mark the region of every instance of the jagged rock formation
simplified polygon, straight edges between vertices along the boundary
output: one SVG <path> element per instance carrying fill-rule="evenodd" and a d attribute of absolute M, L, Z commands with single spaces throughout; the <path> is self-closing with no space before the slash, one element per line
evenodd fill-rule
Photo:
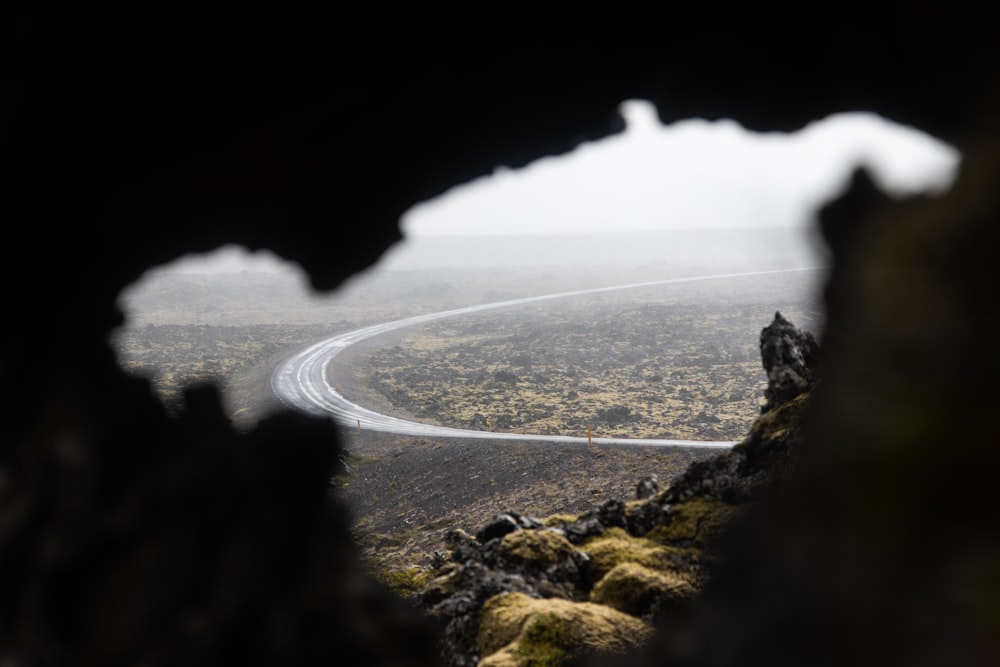
<path fill-rule="evenodd" d="M 807 331 L 799 331 L 777 311 L 771 325 L 761 331 L 760 346 L 762 361 L 768 380 L 768 385 L 765 391 L 766 404 L 762 408 L 762 412 L 766 412 L 774 407 L 783 403 L 808 390 L 815 382 L 819 374 L 819 347 L 811 333 Z"/>
<path fill-rule="evenodd" d="M 452 552 L 423 590 L 413 596 L 442 627 L 444 663 L 451 666 L 530 664 L 541 651 L 553 665 L 588 653 L 613 654 L 637 648 L 652 635 L 654 624 L 667 613 L 689 606 L 708 578 L 718 555 L 719 544 L 729 525 L 754 501 L 773 491 L 794 471 L 801 445 L 801 420 L 811 392 L 820 380 L 816 340 L 776 313 L 773 323 L 761 331 L 760 348 L 768 378 L 769 405 L 742 442 L 718 456 L 694 464 L 668 487 L 660 491 L 655 476 L 646 477 L 637 485 L 635 501 L 609 500 L 593 511 L 577 516 L 556 516 L 541 520 L 509 511 L 478 529 L 474 538 L 460 530 L 450 530 L 445 538 Z"/>

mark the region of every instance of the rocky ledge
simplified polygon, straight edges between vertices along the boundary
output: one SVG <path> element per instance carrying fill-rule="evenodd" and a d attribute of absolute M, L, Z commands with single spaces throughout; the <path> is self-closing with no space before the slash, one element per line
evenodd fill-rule
<path fill-rule="evenodd" d="M 743 441 L 716 457 L 694 463 L 678 478 L 662 490 L 654 475 L 639 480 L 634 500 L 613 499 L 582 515 L 535 518 L 512 511 L 497 516 L 473 534 L 453 529 L 444 537 L 450 554 L 438 556 L 434 574 L 413 599 L 441 624 L 443 662 L 453 667 L 542 664 L 559 664 L 582 655 L 624 653 L 644 643 L 662 618 L 688 604 L 711 577 L 719 542 L 730 523 L 758 498 L 781 483 L 795 467 L 801 439 L 800 420 L 812 389 L 819 381 L 818 346 L 811 333 L 800 331 L 777 312 L 773 322 L 761 331 L 760 350 L 768 380 L 767 403 Z"/>

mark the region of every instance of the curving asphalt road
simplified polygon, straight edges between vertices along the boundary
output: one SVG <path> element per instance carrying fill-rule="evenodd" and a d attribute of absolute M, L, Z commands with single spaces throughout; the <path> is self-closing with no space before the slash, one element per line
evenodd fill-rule
<path fill-rule="evenodd" d="M 355 403 L 340 394 L 327 380 L 327 368 L 336 355 L 351 345 L 377 335 L 402 328 L 446 318 L 495 309 L 581 295 L 652 286 L 817 270 L 823 267 L 795 268 L 668 279 L 530 297 L 473 306 L 417 316 L 366 327 L 337 335 L 314 344 L 286 359 L 276 368 L 271 377 L 271 388 L 275 395 L 290 408 L 318 416 L 331 416 L 342 425 L 368 430 L 416 436 L 445 437 L 473 439 L 547 441 L 570 443 L 588 442 L 587 437 L 505 433 L 450 428 L 414 422 L 378 413 Z M 591 441 L 601 444 L 628 444 L 633 445 L 727 448 L 735 445 L 734 441 L 709 441 L 609 438 L 594 437 Z"/>

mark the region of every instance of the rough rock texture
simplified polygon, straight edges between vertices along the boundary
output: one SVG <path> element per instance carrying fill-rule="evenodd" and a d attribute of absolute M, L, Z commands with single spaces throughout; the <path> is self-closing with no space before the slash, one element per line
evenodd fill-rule
<path fill-rule="evenodd" d="M 112 4 L 32 14 L 18 6 L 5 20 L 4 197 L 8 260 L 2 263 L 5 315 L 0 373 L 6 404 L 0 455 L 0 661 L 15 664 L 194 664 L 328 662 L 330 644 L 340 644 L 334 663 L 417 664 L 427 659 L 424 642 L 390 619 L 416 618 L 373 590 L 376 605 L 358 604 L 346 591 L 370 586 L 346 564 L 354 557 L 337 508 L 309 482 L 330 471 L 330 434 L 303 420 L 275 420 L 254 436 L 233 434 L 217 401 L 197 399 L 182 420 L 167 417 L 145 383 L 122 376 L 106 341 L 119 320 L 115 296 L 151 266 L 232 242 L 273 251 L 304 266 L 315 286 L 328 290 L 373 261 L 399 236 L 398 217 L 414 204 L 504 165 L 517 166 L 620 129 L 617 105 L 630 96 L 653 100 L 663 120 L 728 117 L 758 131 L 792 130 L 839 110 L 871 110 L 953 142 L 965 153 L 961 177 L 948 197 L 890 204 L 862 177 L 822 220 L 835 260 L 829 280 L 824 386 L 812 399 L 802 481 L 750 514 L 700 612 L 678 618 L 648 661 L 690 665 L 789 664 L 967 665 L 996 663 L 1000 545 L 994 509 L 998 356 L 994 354 L 998 239 L 997 41 L 993 22 L 958 3 L 890 8 L 843 5 L 789 28 L 803 13 L 802 5 L 689 3 L 655 18 L 646 4 L 504 7 L 483 20 L 457 21 L 449 8 L 356 3 L 309 16 L 233 2 L 216 14 L 176 6 L 117 10 Z M 376 653 L 404 646 L 403 657 Z"/>
<path fill-rule="evenodd" d="M 589 599 L 593 602 L 609 606 L 622 612 L 639 617 L 649 617 L 659 607 L 679 601 L 688 601 L 695 595 L 696 589 L 691 582 L 676 573 L 652 569 L 634 562 L 623 562 L 608 571 L 593 588 Z"/>
<path fill-rule="evenodd" d="M 766 412 L 776 406 L 786 402 L 809 389 L 819 376 L 819 347 L 812 333 L 798 330 L 777 311 L 773 323 L 761 331 L 760 346 L 762 361 L 768 380 L 768 385 L 765 391 L 766 404 L 762 408 L 762 412 Z"/>
<path fill-rule="evenodd" d="M 654 495 L 659 491 L 659 482 L 655 474 L 646 476 L 637 484 L 636 493 L 636 497 L 639 499 L 644 499 Z"/>
<path fill-rule="evenodd" d="M 573 639 L 562 636 L 536 637 L 535 648 L 548 644 L 550 665 L 590 652 L 620 652 L 624 646 L 600 641 L 575 644 L 590 633 L 603 638 L 608 615 L 624 614 L 645 625 L 680 607 L 688 607 L 711 574 L 729 525 L 744 512 L 747 505 L 779 487 L 795 469 L 803 408 L 820 378 L 813 347 L 803 354 L 799 346 L 815 344 L 813 339 L 776 313 L 775 322 L 761 332 L 761 354 L 768 360 L 771 407 L 755 423 L 749 435 L 731 450 L 693 465 L 667 489 L 659 490 L 655 476 L 644 477 L 636 487 L 636 500 L 609 499 L 596 509 L 576 517 L 551 517 L 542 521 L 513 512 L 501 514 L 478 530 L 474 540 L 464 531 L 450 530 L 446 537 L 452 555 L 415 599 L 442 625 L 442 655 L 446 665 L 516 665 L 531 664 L 519 640 L 527 627 L 525 607 L 562 610 L 556 616 L 572 623 Z M 803 384 L 798 392 L 785 391 L 786 367 L 794 367 Z M 507 610 L 516 599 L 519 614 L 495 613 L 496 609 Z"/>
<path fill-rule="evenodd" d="M 606 606 L 586 602 L 572 603 L 557 599 L 544 600 L 517 593 L 505 593 L 491 598 L 484 606 L 480 619 L 476 642 L 487 655 L 478 663 L 484 667 L 516 666 L 536 664 L 555 665 L 589 652 L 605 655 L 620 655 L 641 645 L 650 636 L 652 629 L 644 622 Z"/>

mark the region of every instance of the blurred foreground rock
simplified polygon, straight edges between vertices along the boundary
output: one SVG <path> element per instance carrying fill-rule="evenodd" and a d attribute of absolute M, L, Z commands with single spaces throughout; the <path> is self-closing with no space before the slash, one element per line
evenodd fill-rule
<path fill-rule="evenodd" d="M 665 622 L 637 661 L 657 665 L 996 665 L 1000 659 L 1000 543 L 994 490 L 1000 455 L 996 434 L 998 314 L 1000 47 L 992 17 L 956 3 L 928 7 L 843 6 L 789 29 L 802 5 L 676 5 L 668 21 L 652 20 L 647 6 L 504 7 L 485 20 L 460 22 L 451 8 L 356 3 L 313 15 L 266 11 L 236 1 L 215 15 L 104 7 L 69 14 L 20 6 L 7 23 L 5 230 L 12 260 L 2 263 L 6 313 L 0 371 L 6 404 L 0 451 L 0 663 L 18 665 L 415 664 L 433 659 L 420 622 L 359 573 L 342 509 L 322 492 L 338 447 L 326 429 L 298 418 L 269 422 L 258 435 L 235 436 L 219 403 L 197 396 L 183 420 L 168 419 L 146 384 L 122 375 L 107 340 L 121 319 L 116 296 L 151 267 L 233 242 L 299 262 L 315 288 L 331 289 L 373 262 L 400 236 L 399 219 L 411 206 L 501 168 L 516 168 L 623 129 L 617 107 L 624 99 L 651 99 L 663 121 L 728 118 L 757 131 L 793 131 L 837 111 L 869 110 L 952 142 L 965 156 L 955 188 L 943 197 L 889 203 L 864 175 L 821 217 L 833 258 L 822 344 L 824 383 L 811 394 L 796 473 L 741 514 L 694 609 L 655 611 Z M 496 574 L 480 595 L 505 588 L 528 595 L 546 580 L 558 593 L 584 575 L 603 601 L 638 610 L 646 604 L 614 581 L 652 581 L 683 599 L 686 586 L 664 576 L 664 562 L 696 576 L 703 565 L 684 551 L 714 540 L 700 529 L 667 536 L 680 546 L 648 544 L 668 510 L 647 501 L 565 520 L 565 538 L 492 547 L 458 535 L 463 550 L 516 561 L 527 546 L 544 547 L 557 577 L 521 561 L 525 574 Z M 767 445 L 796 441 L 779 435 L 805 400 L 803 394 L 764 414 L 749 448 L 676 486 L 697 489 L 685 504 L 704 528 L 768 485 Z M 517 644 L 537 648 L 536 638 L 567 636 L 560 623 L 542 622 Z M 517 598 L 497 616 L 540 611 Z M 475 639 L 476 633 L 453 627 L 450 637 Z M 748 470 L 747 484 L 729 473 Z"/>

